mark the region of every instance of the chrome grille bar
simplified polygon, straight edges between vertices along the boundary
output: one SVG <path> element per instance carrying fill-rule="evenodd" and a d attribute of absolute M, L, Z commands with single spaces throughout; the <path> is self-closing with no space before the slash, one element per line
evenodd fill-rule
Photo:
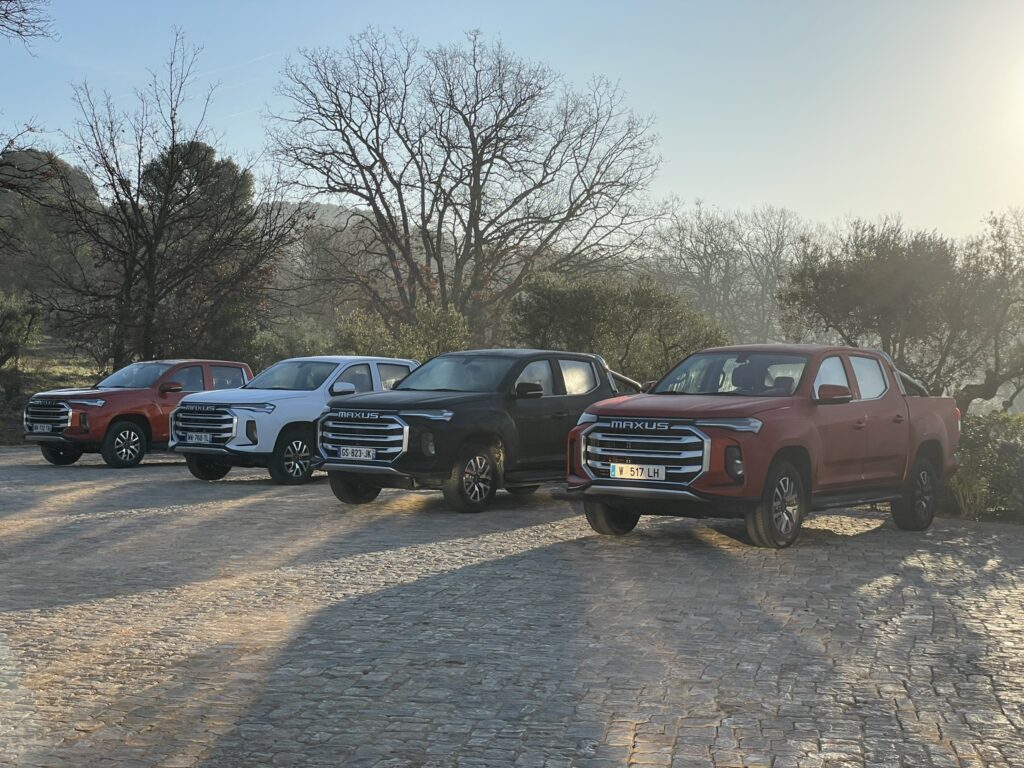
<path fill-rule="evenodd" d="M 235 435 L 237 420 L 232 411 L 224 406 L 190 406 L 186 404 L 173 411 L 171 418 L 171 429 L 175 439 L 180 445 L 223 445 L 229 442 Z M 189 435 L 208 435 L 210 439 L 197 442 L 195 438 L 189 439 Z"/>
<path fill-rule="evenodd" d="M 629 481 L 639 485 L 689 484 L 705 471 L 710 457 L 710 442 L 706 435 L 691 425 L 662 420 L 624 424 L 601 419 L 583 434 L 583 455 L 587 471 L 597 480 L 608 480 L 613 483 L 620 482 L 611 478 L 610 468 L 612 464 L 660 466 L 664 468 L 665 479 L 657 481 Z"/>
<path fill-rule="evenodd" d="M 30 400 L 24 414 L 23 420 L 25 431 L 29 433 L 59 435 L 70 426 L 72 414 L 70 406 L 66 402 L 49 400 Z"/>
<path fill-rule="evenodd" d="M 408 450 L 409 427 L 398 415 L 374 412 L 344 411 L 339 409 L 330 411 L 320 419 L 318 434 L 319 448 L 321 455 L 328 464 L 379 466 L 392 463 Z M 341 455 L 343 449 L 372 449 L 374 458 L 355 458 Z"/>

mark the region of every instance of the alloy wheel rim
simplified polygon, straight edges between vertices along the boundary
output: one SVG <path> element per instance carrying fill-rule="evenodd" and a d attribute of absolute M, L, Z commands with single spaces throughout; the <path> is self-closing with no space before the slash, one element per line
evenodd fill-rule
<path fill-rule="evenodd" d="M 308 471 L 310 464 L 310 450 L 308 445 L 304 441 L 296 440 L 288 444 L 284 450 L 283 461 L 286 473 L 295 478 L 303 477 Z"/>
<path fill-rule="evenodd" d="M 135 460 L 138 456 L 141 450 L 141 438 L 139 434 L 132 430 L 124 430 L 117 435 L 114 442 L 114 452 L 118 459 L 124 462 L 130 462 Z"/>
<path fill-rule="evenodd" d="M 773 522 L 779 533 L 787 537 L 794 531 L 799 520 L 799 498 L 796 481 L 788 476 L 784 476 L 779 479 L 773 492 L 772 505 Z"/>
<path fill-rule="evenodd" d="M 465 467 L 462 480 L 464 489 L 467 496 L 473 503 L 482 501 L 489 495 L 492 485 L 492 473 L 491 464 L 488 458 L 482 455 L 478 455 L 471 458 L 467 463 Z"/>
<path fill-rule="evenodd" d="M 917 475 L 915 479 L 914 496 L 914 508 L 917 515 L 922 519 L 928 516 L 932 507 L 934 488 L 930 472 L 927 470 L 921 470 Z"/>

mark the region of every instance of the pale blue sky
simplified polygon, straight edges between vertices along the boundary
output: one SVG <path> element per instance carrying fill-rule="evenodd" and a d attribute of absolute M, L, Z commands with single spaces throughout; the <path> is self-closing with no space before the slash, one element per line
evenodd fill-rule
<path fill-rule="evenodd" d="M 129 94 L 164 57 L 176 24 L 205 49 L 200 66 L 207 79 L 221 82 L 210 116 L 229 151 L 258 151 L 263 141 L 262 111 L 275 101 L 273 91 L 284 58 L 301 46 L 340 45 L 367 25 L 402 28 L 429 44 L 452 41 L 476 27 L 523 56 L 548 63 L 579 84 L 598 72 L 622 83 L 635 110 L 655 115 L 665 163 L 654 192 L 735 209 L 768 202 L 789 207 L 806 217 L 826 221 L 850 215 L 902 214 L 907 223 L 961 236 L 978 230 L 987 212 L 1024 204 L 1024 2 L 966 1 L 741 2 L 737 0 L 608 2 L 521 1 L 353 2 L 348 0 L 116 2 L 54 0 L 52 8 L 61 40 L 36 44 L 34 57 L 15 44 L 0 44 L 0 107 L 5 125 L 33 116 L 51 130 L 71 123 L 70 83 L 83 79 L 116 95 Z"/>

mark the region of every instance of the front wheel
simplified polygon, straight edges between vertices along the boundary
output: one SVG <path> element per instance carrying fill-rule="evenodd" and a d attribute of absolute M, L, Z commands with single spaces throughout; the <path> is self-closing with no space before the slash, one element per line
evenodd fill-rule
<path fill-rule="evenodd" d="M 43 457 L 46 461 L 54 465 L 61 466 L 67 466 L 73 464 L 79 460 L 83 454 L 82 450 L 75 446 L 60 446 L 40 445 L 40 450 Z"/>
<path fill-rule="evenodd" d="M 330 486 L 336 498 L 346 504 L 357 505 L 370 503 L 378 497 L 382 488 L 352 478 L 344 473 L 334 472 L 328 472 Z"/>
<path fill-rule="evenodd" d="M 136 422 L 126 421 L 120 421 L 114 423 L 108 430 L 101 448 L 101 454 L 104 461 L 108 466 L 115 468 L 128 468 L 136 466 L 142 461 L 147 449 L 147 439 L 144 430 Z"/>
<path fill-rule="evenodd" d="M 937 505 L 939 481 L 937 473 L 931 462 L 923 458 L 917 458 L 912 466 L 910 487 L 905 495 L 891 504 L 891 513 L 896 526 L 903 530 L 918 531 L 925 530 L 931 526 L 936 512 Z"/>
<path fill-rule="evenodd" d="M 613 508 L 603 503 L 585 500 L 584 509 L 587 520 L 593 530 L 603 535 L 621 536 L 630 533 L 636 526 L 640 518 L 640 513 Z"/>
<path fill-rule="evenodd" d="M 802 522 L 808 511 L 808 501 L 804 478 L 790 462 L 781 461 L 773 465 L 767 476 L 761 501 L 746 514 L 746 526 L 749 537 L 756 546 L 770 548 L 784 548 L 790 546 L 798 539 Z"/>
<path fill-rule="evenodd" d="M 311 478 L 313 470 L 312 463 L 314 436 L 312 428 L 297 427 L 288 429 L 280 435 L 268 465 L 268 471 L 273 481 L 278 484 L 289 485 L 303 484 Z"/>
<path fill-rule="evenodd" d="M 220 480 L 228 474 L 231 468 L 229 465 L 221 464 L 203 456 L 195 454 L 185 454 L 185 459 L 187 467 L 190 472 L 195 478 L 206 481 L 213 481 Z"/>
<path fill-rule="evenodd" d="M 497 452 L 494 448 L 487 446 L 475 446 L 463 451 L 456 462 L 449 479 L 442 486 L 444 497 L 449 506 L 457 511 L 465 513 L 477 513 L 483 511 L 491 502 L 495 495 L 500 479 Z"/>

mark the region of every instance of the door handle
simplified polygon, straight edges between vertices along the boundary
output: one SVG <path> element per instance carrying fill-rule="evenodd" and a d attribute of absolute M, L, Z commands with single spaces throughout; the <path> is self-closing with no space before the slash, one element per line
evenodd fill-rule
<path fill-rule="evenodd" d="M 898 414 L 893 417 L 893 422 L 898 423 L 896 424 L 902 423 L 906 420 L 903 414 Z"/>
<path fill-rule="evenodd" d="M 853 428 L 857 430 L 861 430 L 865 428 L 867 424 L 865 420 L 858 420 L 853 423 Z"/>

